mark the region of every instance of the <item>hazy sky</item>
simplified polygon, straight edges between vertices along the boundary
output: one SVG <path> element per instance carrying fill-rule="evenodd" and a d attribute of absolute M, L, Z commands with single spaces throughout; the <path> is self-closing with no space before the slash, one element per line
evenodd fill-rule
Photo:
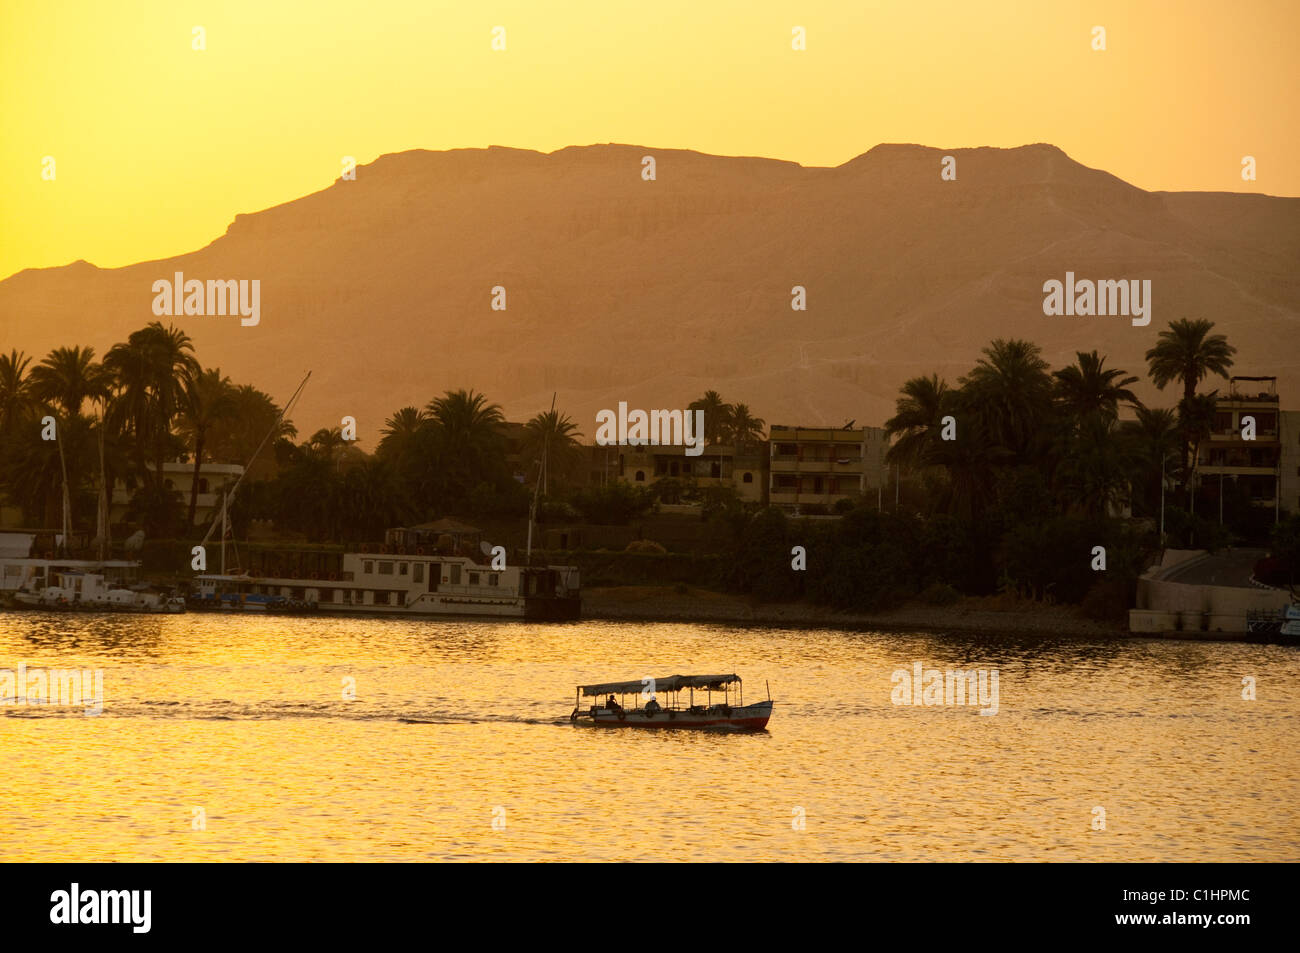
<path fill-rule="evenodd" d="M 942 148 L 1051 142 L 1087 166 L 1103 168 L 1145 189 L 1254 191 L 1300 196 L 1300 68 L 1296 52 L 1300 3 L 1154 2 L 798 2 L 794 0 L 682 0 L 537 2 L 273 2 L 269 0 L 0 3 L 0 278 L 26 267 L 66 264 L 79 258 L 110 267 L 194 250 L 222 234 L 236 213 L 262 209 L 328 186 L 341 173 L 344 154 L 365 163 L 386 152 L 499 144 L 550 151 L 567 145 L 615 142 L 789 159 L 808 165 L 837 165 L 881 142 L 913 142 Z M 1258 181 L 1240 178 L 1244 155 L 1257 157 Z M 807 50 L 790 49 L 794 26 L 806 28 Z M 1092 50 L 1092 29 L 1106 27 L 1106 51 Z M 492 29 L 505 26 L 506 51 L 492 50 Z M 195 26 L 204 27 L 206 50 L 193 50 Z M 54 180 L 42 179 L 45 156 L 54 157 Z"/>

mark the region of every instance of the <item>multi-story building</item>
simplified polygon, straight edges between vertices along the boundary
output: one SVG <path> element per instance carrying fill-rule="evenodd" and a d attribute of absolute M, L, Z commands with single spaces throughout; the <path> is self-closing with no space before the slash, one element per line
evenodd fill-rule
<path fill-rule="evenodd" d="M 621 446 L 601 449 L 617 450 L 616 478 L 635 485 L 648 486 L 669 479 L 676 479 L 700 488 L 728 485 L 733 486 L 745 501 L 762 502 L 764 497 L 766 450 L 763 444 L 745 447 L 716 444 L 705 447 L 701 456 L 688 456 L 683 446 Z"/>
<path fill-rule="evenodd" d="M 1295 513 L 1300 513 L 1300 411 L 1279 411 L 1280 463 L 1280 479 L 1281 493 L 1280 508 Z"/>
<path fill-rule="evenodd" d="M 770 473 L 769 498 L 772 505 L 796 511 L 809 507 L 829 508 L 841 500 L 849 500 L 884 487 L 889 475 L 884 459 L 888 446 L 888 434 L 881 428 L 840 429 L 773 426 L 770 435 Z"/>
<path fill-rule="evenodd" d="M 196 523 L 205 525 L 220 513 L 222 487 L 233 486 L 245 470 L 241 465 L 204 462 L 198 473 L 198 494 L 196 502 Z M 188 507 L 195 477 L 193 463 L 167 462 L 163 467 L 165 488 L 180 492 L 183 506 Z M 139 482 L 133 475 L 114 480 L 110 501 L 110 522 L 117 523 L 125 519 L 132 498 L 139 487 Z"/>
<path fill-rule="evenodd" d="M 1275 377 L 1231 377 L 1228 394 L 1217 397 L 1215 414 L 1209 439 L 1202 441 L 1198 452 L 1196 472 L 1198 481 L 1229 479 L 1245 490 L 1253 505 L 1272 508 L 1284 507 L 1289 509 L 1297 504 L 1294 476 L 1283 472 L 1288 460 L 1294 461 L 1296 448 L 1288 446 L 1284 454 L 1283 421 L 1294 424 L 1295 413 L 1283 414 L 1280 410 Z M 1254 439 L 1244 438 L 1243 418 L 1254 418 Z M 1296 438 L 1293 432 L 1289 438 L 1293 443 Z"/>

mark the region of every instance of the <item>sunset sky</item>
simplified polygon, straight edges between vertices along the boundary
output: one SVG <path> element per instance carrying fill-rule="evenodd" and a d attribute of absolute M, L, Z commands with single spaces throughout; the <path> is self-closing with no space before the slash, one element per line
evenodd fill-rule
<path fill-rule="evenodd" d="M 256 0 L 136 0 L 119 5 L 84 2 L 6 3 L 0 10 L 0 275 L 82 259 L 108 267 L 195 250 L 223 233 L 236 213 L 262 209 L 326 187 L 339 176 L 345 154 L 364 164 L 389 151 L 505 145 L 543 150 L 607 141 L 837 165 L 881 142 L 913 142 L 945 148 L 1051 142 L 1087 166 L 1102 168 L 1146 189 L 1251 191 L 1300 196 L 1300 71 L 1295 56 L 1300 4 L 1286 1 L 1237 6 L 1220 2 L 776 2 L 772 0 L 536 3 L 320 2 L 308 6 Z M 1258 181 L 1240 178 L 1244 155 L 1257 157 Z M 795 25 L 807 30 L 807 51 L 790 49 Z M 506 51 L 491 50 L 491 30 L 506 27 Z M 1106 51 L 1090 48 L 1095 25 L 1106 27 Z M 193 27 L 205 28 L 206 51 L 192 50 Z M 41 179 L 44 156 L 55 158 L 55 180 Z"/>

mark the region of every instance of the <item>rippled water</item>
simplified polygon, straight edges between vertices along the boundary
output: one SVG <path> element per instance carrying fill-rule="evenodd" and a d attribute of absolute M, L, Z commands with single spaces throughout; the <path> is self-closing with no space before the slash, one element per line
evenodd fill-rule
<path fill-rule="evenodd" d="M 1036 640 L 675 624 L 585 623 L 561 625 L 186 616 L 145 618 L 0 613 L 0 668 L 102 668 L 103 714 L 37 704 L 1 704 L 0 860 L 366 860 L 485 859 L 867 860 L 1296 860 L 1300 763 L 1300 649 L 1193 642 Z M 578 682 L 734 670 L 746 678 L 746 701 L 764 697 L 765 679 L 777 704 L 767 733 L 659 732 L 572 727 L 568 722 Z M 982 717 L 974 707 L 894 706 L 891 673 L 920 661 L 928 668 L 998 669 L 999 712 Z M 1242 677 L 1256 679 L 1257 701 L 1242 700 Z M 1106 830 L 1092 830 L 1096 807 L 1104 808 Z M 347 678 L 355 679 L 355 701 L 342 698 Z M 207 828 L 193 830 L 200 807 Z"/>

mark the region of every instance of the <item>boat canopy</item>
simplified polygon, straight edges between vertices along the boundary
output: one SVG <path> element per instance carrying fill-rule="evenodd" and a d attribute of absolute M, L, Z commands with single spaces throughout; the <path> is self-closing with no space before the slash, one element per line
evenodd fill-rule
<path fill-rule="evenodd" d="M 653 679 L 653 689 L 657 692 L 672 692 L 691 688 L 713 690 L 722 690 L 725 686 L 742 681 L 740 677 L 734 674 L 724 675 L 676 675 Z M 639 693 L 650 687 L 645 680 L 604 683 L 579 686 L 584 696 L 592 697 L 613 694 Z"/>

